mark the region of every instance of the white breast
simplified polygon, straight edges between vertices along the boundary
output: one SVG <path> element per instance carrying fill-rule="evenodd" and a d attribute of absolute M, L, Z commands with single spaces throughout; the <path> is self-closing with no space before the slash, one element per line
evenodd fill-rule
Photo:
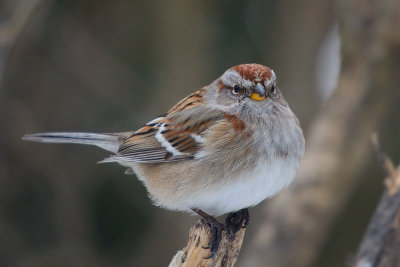
<path fill-rule="evenodd" d="M 274 195 L 286 186 L 293 180 L 298 163 L 294 160 L 288 159 L 275 159 L 272 161 L 260 161 L 252 171 L 239 177 L 229 179 L 231 182 L 220 187 L 216 190 L 206 190 L 194 195 L 185 203 L 185 207 L 174 207 L 181 210 L 190 207 L 196 207 L 213 216 L 218 216 L 230 212 L 238 211 L 238 210 L 256 205 L 265 199 Z"/>

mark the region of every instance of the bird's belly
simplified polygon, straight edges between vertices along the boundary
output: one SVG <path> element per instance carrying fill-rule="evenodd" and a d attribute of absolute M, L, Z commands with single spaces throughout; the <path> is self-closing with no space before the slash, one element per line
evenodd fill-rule
<path fill-rule="evenodd" d="M 297 163 L 286 159 L 276 159 L 268 163 L 264 162 L 259 162 L 251 172 L 235 177 L 226 177 L 222 179 L 229 182 L 217 186 L 213 185 L 213 188 L 207 188 L 189 196 L 185 202 L 186 209 L 194 207 L 198 208 L 211 215 L 216 216 L 235 211 L 256 205 L 265 199 L 274 195 L 291 182 L 295 174 L 295 170 L 297 167 Z M 184 207 L 174 207 L 182 210 Z"/>

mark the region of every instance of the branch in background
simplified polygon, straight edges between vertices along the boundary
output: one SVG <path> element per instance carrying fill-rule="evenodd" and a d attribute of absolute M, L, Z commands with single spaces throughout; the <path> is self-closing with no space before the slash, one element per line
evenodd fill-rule
<path fill-rule="evenodd" d="M 400 166 L 395 170 L 390 160 L 384 153 L 381 148 L 376 135 L 373 135 L 372 140 L 383 168 L 387 174 L 387 178 L 385 179 L 386 189 L 370 222 L 364 237 L 361 243 L 356 257 L 353 266 L 358 267 L 362 267 L 366 266 L 370 267 L 399 266 L 400 262 L 400 181 Z"/>
<path fill-rule="evenodd" d="M 16 6 L 15 11 L 10 20 L 6 24 L 2 24 L 0 30 L 0 46 L 7 42 L 11 46 L 16 39 L 20 33 L 28 23 L 31 16 L 36 10 L 40 4 L 42 4 L 43 0 L 26 0 L 24 1 L 20 1 Z"/>
<path fill-rule="evenodd" d="M 36 10 L 37 11 L 38 7 L 42 5 L 44 1 L 42 0 L 27 0 L 23 1 L 19 1 L 16 5 L 14 13 L 12 15 L 10 20 L 0 25 L 0 82 L 4 71 L 9 51 L 13 46 L 17 39 L 20 34 L 28 24 L 29 20 Z"/>
<path fill-rule="evenodd" d="M 390 193 L 395 193 L 398 189 L 400 179 L 396 179 L 396 171 L 391 160 L 389 159 L 383 151 L 381 147 L 380 143 L 378 139 L 378 135 L 375 133 L 371 135 L 371 140 L 378 156 L 378 158 L 385 172 L 388 177 L 385 181 L 386 186 Z"/>
<path fill-rule="evenodd" d="M 232 235 L 225 230 L 222 231 L 222 239 L 218 250 L 213 257 L 207 259 L 210 254 L 210 250 L 205 247 L 207 247 L 211 237 L 210 227 L 204 219 L 198 219 L 193 225 L 190 230 L 188 243 L 186 247 L 180 251 L 177 252 L 170 263 L 169 267 L 202 266 L 206 267 L 209 266 L 216 266 L 231 267 L 236 263 L 242 244 L 245 232 L 245 228 L 240 228 L 237 232 Z"/>

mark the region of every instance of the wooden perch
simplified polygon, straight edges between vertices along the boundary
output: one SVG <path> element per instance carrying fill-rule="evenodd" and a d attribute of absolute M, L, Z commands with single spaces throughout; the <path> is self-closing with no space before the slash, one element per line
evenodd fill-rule
<path fill-rule="evenodd" d="M 221 242 L 218 250 L 214 255 L 214 256 L 208 259 L 210 255 L 210 251 L 207 247 L 211 237 L 211 233 L 209 225 L 204 219 L 200 218 L 194 222 L 190 230 L 188 243 L 186 247 L 176 253 L 168 267 L 203 266 L 205 267 L 210 266 L 216 266 L 231 267 L 236 263 L 242 244 L 245 232 L 245 228 L 241 227 L 238 231 L 234 232 L 223 230 Z"/>
<path fill-rule="evenodd" d="M 386 189 L 370 222 L 355 259 L 353 266 L 358 267 L 369 266 L 367 267 L 400 266 L 400 166 L 395 169 L 389 158 L 383 152 L 380 147 L 376 135 L 373 135 L 372 140 L 377 151 L 378 156 L 387 175 L 385 182 Z"/>

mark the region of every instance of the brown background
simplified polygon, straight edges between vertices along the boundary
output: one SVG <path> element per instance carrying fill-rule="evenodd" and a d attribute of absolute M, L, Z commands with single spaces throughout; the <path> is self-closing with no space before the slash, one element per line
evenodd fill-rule
<path fill-rule="evenodd" d="M 151 204 L 141 183 L 133 176 L 123 175 L 124 169 L 116 165 L 96 165 L 108 154 L 95 148 L 70 145 L 45 145 L 20 141 L 23 134 L 46 131 L 118 132 L 135 129 L 165 111 L 178 100 L 212 81 L 232 65 L 255 62 L 270 66 L 277 74 L 281 90 L 302 123 L 307 140 L 313 122 L 326 104 L 316 82 L 320 61 L 332 61 L 332 58 L 319 58 L 321 46 L 338 23 L 343 23 L 343 16 L 364 7 L 358 6 L 344 6 L 333 0 L 315 1 L 308 0 L 296 1 L 130 1 L 124 0 L 106 1 L 84 0 L 77 1 L 1 0 L 0 5 L 0 205 L 0 266 L 166 266 L 176 251 L 185 245 L 189 228 L 193 219 L 190 215 L 165 211 Z M 351 171 L 345 174 L 359 177 L 339 208 L 316 255 L 307 266 L 345 266 L 354 253 L 382 189 L 382 172 L 371 149 L 367 148 L 363 164 L 354 165 L 351 158 L 340 157 L 340 166 Z M 359 141 L 354 133 L 362 125 L 371 123 L 376 112 L 382 114 L 372 130 L 379 132 L 386 151 L 397 163 L 400 158 L 400 124 L 399 117 L 400 81 L 391 79 L 400 70 L 392 67 L 384 70 L 387 75 L 364 78 L 390 81 L 391 88 L 374 87 L 350 115 L 361 120 L 346 129 L 346 141 L 353 145 Z M 268 202 L 250 210 L 252 218 L 237 266 L 248 265 L 254 255 L 247 250 L 254 248 L 258 230 L 268 217 L 259 215 Z M 398 45 L 391 56 L 383 59 L 396 66 L 400 59 Z M 262 249 L 257 252 L 263 261 L 251 265 L 267 266 L 269 261 Z"/>

